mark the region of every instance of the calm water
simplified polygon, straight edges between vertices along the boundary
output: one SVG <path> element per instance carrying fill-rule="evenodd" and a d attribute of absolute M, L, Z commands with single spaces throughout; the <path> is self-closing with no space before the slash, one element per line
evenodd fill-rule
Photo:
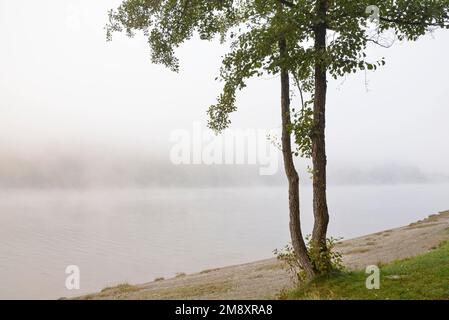
<path fill-rule="evenodd" d="M 154 189 L 67 191 L 2 191 L 0 197 L 0 299 L 11 298 L 57 298 L 63 296 L 72 296 L 95 291 L 108 286 L 124 282 L 137 283 L 150 281 L 159 276 L 169 277 L 178 272 L 194 272 L 209 268 L 245 262 L 271 257 L 273 249 L 283 247 L 289 240 L 286 190 L 282 188 L 221 188 L 217 189 Z M 330 230 L 332 235 L 348 238 L 407 224 L 435 212 L 449 209 L 449 185 L 418 185 L 329 187 L 329 204 L 332 216 Z M 81 272 L 81 289 L 77 292 L 65 290 L 65 268 L 69 265 L 79 265 Z M 306 187 L 302 189 L 303 227 L 305 232 L 310 233 L 312 219 L 311 202 L 311 189 Z"/>

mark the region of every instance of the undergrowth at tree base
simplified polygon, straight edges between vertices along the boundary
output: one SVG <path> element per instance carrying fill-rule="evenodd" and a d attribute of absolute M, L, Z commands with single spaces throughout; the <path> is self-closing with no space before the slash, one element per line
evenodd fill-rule
<path fill-rule="evenodd" d="M 342 256 L 339 252 L 335 251 L 335 245 L 343 239 L 331 237 L 326 239 L 326 248 L 319 248 L 315 246 L 310 235 L 307 235 L 305 238 L 308 256 L 310 260 L 311 264 L 317 275 L 334 273 L 344 270 L 342 259 Z M 286 268 L 291 275 L 296 284 L 300 284 L 306 281 L 306 275 L 299 261 L 291 244 L 288 244 L 281 250 L 276 249 L 273 251 L 277 258 L 279 260 L 285 264 Z"/>

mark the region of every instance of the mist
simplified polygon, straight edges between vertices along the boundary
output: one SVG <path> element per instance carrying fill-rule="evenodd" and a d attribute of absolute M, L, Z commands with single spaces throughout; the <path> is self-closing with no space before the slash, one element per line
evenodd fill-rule
<path fill-rule="evenodd" d="M 176 74 L 150 62 L 149 50 L 143 37 L 137 36 L 132 40 L 118 34 L 110 44 L 105 41 L 104 25 L 107 21 L 107 11 L 121 1 L 28 1 L 27 7 L 18 2 L 2 0 L 0 4 L 0 34 L 3 44 L 0 53 L 0 152 L 2 156 L 1 185 L 22 184 L 27 181 L 58 177 L 62 180 L 78 180 L 78 184 L 98 179 L 96 165 L 86 160 L 93 154 L 104 154 L 104 159 L 97 159 L 105 171 L 123 172 L 123 180 L 136 180 L 135 176 L 152 176 L 151 171 L 165 172 L 154 179 L 160 182 L 178 170 L 168 160 L 170 132 L 177 129 L 190 129 L 194 121 L 207 121 L 206 110 L 215 100 L 221 85 L 214 81 L 220 67 L 220 57 L 228 50 L 216 41 L 210 43 L 194 41 L 181 47 L 178 52 L 181 62 L 181 72 Z M 335 171 L 340 183 L 426 181 L 447 177 L 449 160 L 447 88 L 448 65 L 444 63 L 449 46 L 449 35 L 437 32 L 416 43 L 397 43 L 390 49 L 371 48 L 372 57 L 386 56 L 387 65 L 376 72 L 361 73 L 329 84 L 327 141 L 330 172 Z M 251 80 L 246 90 L 238 95 L 238 112 L 232 115 L 232 128 L 280 128 L 279 86 L 277 77 Z M 214 171 L 233 172 L 230 168 L 203 168 L 212 176 L 204 180 L 219 181 Z M 249 173 L 235 175 L 234 181 L 265 180 Z M 20 184 L 10 176 L 23 169 Z M 377 169 L 390 178 L 371 178 Z M 183 168 L 185 172 L 202 170 Z"/>
<path fill-rule="evenodd" d="M 216 81 L 222 57 L 229 50 L 216 39 L 208 43 L 196 38 L 177 49 L 181 70 L 177 74 L 151 62 L 147 40 L 140 34 L 131 39 L 116 33 L 112 42 L 106 42 L 107 11 L 118 6 L 122 0 L 60 0 L 24 1 L 0 0 L 0 224 L 2 228 L 0 242 L 0 298 L 55 298 L 72 295 L 65 286 L 66 267 L 75 264 L 83 269 L 83 289 L 76 294 L 95 292 L 115 283 L 144 283 L 161 276 L 170 277 L 179 272 L 191 272 L 271 257 L 273 248 L 280 248 L 290 241 L 287 185 L 281 154 L 277 146 L 279 135 L 271 140 L 263 137 L 274 174 L 263 175 L 260 170 L 268 165 L 262 162 L 238 164 L 174 163 L 171 155 L 176 143 L 171 138 L 175 132 L 194 133 L 194 125 L 199 122 L 206 133 L 208 107 L 216 102 L 223 84 Z M 449 33 L 437 31 L 431 33 L 415 43 L 396 42 L 388 49 L 371 46 L 367 55 L 374 61 L 384 56 L 387 64 L 375 72 L 362 72 L 328 83 L 326 147 L 327 151 L 329 203 L 331 213 L 330 234 L 350 238 L 406 225 L 448 208 L 447 193 L 449 179 L 448 72 Z M 242 130 L 267 133 L 281 129 L 280 92 L 279 78 L 265 76 L 248 81 L 246 89 L 237 95 L 237 111 L 231 115 L 232 125 L 224 133 Z M 309 159 L 296 158 L 301 187 L 301 216 L 304 235 L 312 232 L 314 212 Z M 235 146 L 224 146 L 220 152 L 225 156 L 234 151 Z M 299 98 L 292 93 L 294 106 L 299 106 Z M 254 146 L 245 141 L 246 151 L 254 150 Z M 221 136 L 216 136 L 206 145 L 213 145 Z"/>

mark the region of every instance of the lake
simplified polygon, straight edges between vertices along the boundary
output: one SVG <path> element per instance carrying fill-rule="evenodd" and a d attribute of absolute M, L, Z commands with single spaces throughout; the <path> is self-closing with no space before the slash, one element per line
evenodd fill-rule
<path fill-rule="evenodd" d="M 205 269 L 248 262 L 271 257 L 273 249 L 282 247 L 289 242 L 287 200 L 287 190 L 280 187 L 255 187 L 251 188 L 223 188 L 193 189 L 161 188 L 141 189 L 45 190 L 3 190 L 0 194 L 0 299 L 52 299 L 75 296 L 125 282 L 134 283 L 150 282 L 157 277 L 171 277 L 180 272 L 197 272 Z M 349 238 L 404 225 L 437 212 L 449 209 L 449 184 L 423 185 L 364 186 L 329 186 L 330 235 Z M 312 224 L 311 187 L 305 187 L 301 190 L 303 230 L 305 234 L 310 233 Z M 68 265 L 76 265 L 81 269 L 81 290 L 70 291 L 65 288 L 65 270 Z"/>

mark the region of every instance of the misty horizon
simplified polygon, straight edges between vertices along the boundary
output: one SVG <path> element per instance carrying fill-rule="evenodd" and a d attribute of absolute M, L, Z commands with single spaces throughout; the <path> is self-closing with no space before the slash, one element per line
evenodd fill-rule
<path fill-rule="evenodd" d="M 0 188 L 78 188 L 101 187 L 187 187 L 242 186 L 285 186 L 285 178 L 281 160 L 279 155 L 279 167 L 274 175 L 261 176 L 258 171 L 261 165 L 257 164 L 253 165 L 224 164 L 208 165 L 203 164 L 189 165 L 176 165 L 171 163 L 167 151 L 165 155 L 127 149 L 106 149 L 96 148 L 83 152 L 79 150 L 67 151 L 55 150 L 51 151 L 22 153 L 0 152 Z M 386 162 L 372 165 L 371 167 L 330 163 L 328 171 L 330 185 L 378 185 L 401 184 L 440 183 L 449 182 L 449 175 L 439 171 L 423 170 L 417 166 L 399 164 L 392 162 Z M 302 185 L 310 185 L 311 181 L 307 161 L 297 161 Z"/>

